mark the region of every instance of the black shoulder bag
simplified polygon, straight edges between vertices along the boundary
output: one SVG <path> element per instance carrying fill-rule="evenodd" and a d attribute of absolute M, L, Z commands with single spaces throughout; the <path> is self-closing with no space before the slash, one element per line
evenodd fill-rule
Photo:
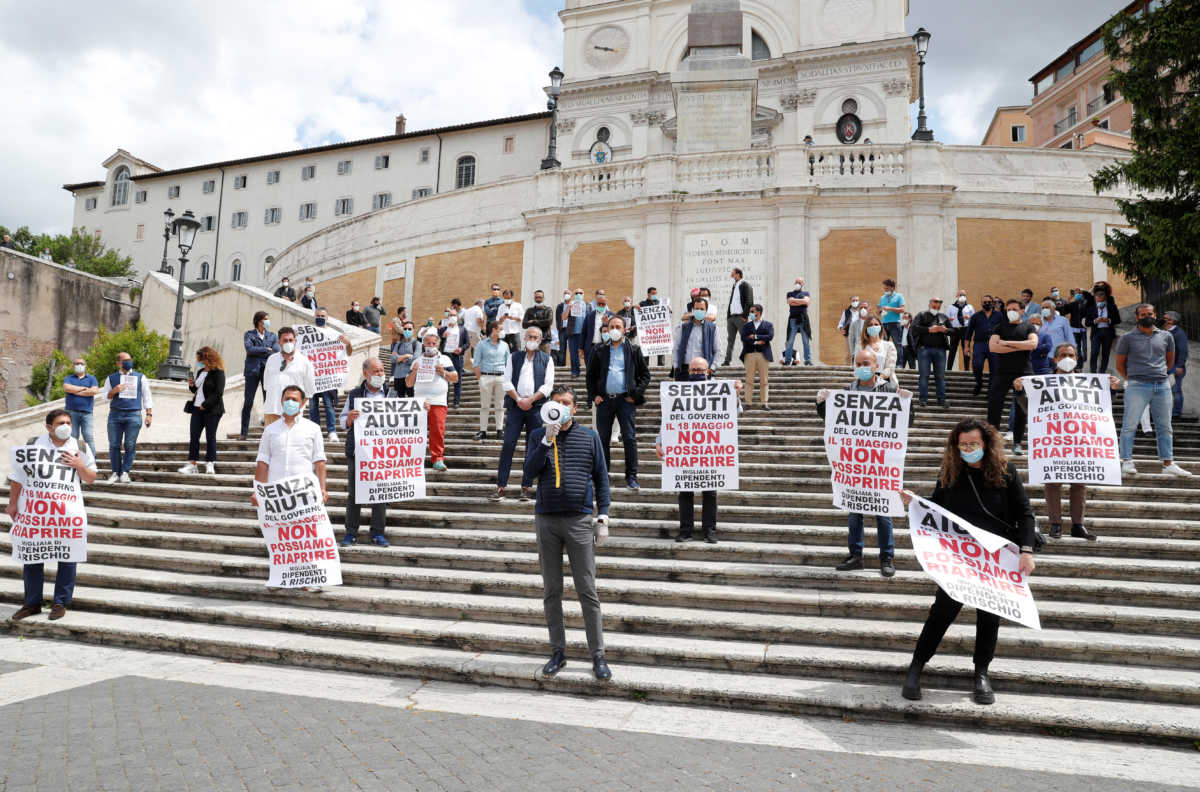
<path fill-rule="evenodd" d="M 964 474 L 972 488 L 978 504 L 985 514 L 991 519 L 1001 525 L 1008 525 L 1005 521 L 1001 520 L 991 513 L 983 503 L 981 498 L 969 474 Z M 1035 533 L 1033 545 L 1033 549 L 1035 553 L 1040 552 L 1044 546 L 1045 542 L 1045 537 L 1035 525 Z"/>

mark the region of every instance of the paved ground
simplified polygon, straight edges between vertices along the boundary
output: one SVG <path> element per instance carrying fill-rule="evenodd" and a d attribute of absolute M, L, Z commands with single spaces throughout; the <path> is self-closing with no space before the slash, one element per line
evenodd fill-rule
<path fill-rule="evenodd" d="M 1184 789 L 1154 781 L 1200 784 L 1200 752 L 1021 736 L 955 734 L 926 726 L 851 723 L 578 699 L 564 696 L 213 661 L 54 642 L 0 637 L 0 790 L 425 790 L 920 790 L 1086 789 L 1090 792 Z M 572 721 L 601 724 L 607 728 L 572 725 Z M 679 734 L 721 735 L 715 740 Z"/>

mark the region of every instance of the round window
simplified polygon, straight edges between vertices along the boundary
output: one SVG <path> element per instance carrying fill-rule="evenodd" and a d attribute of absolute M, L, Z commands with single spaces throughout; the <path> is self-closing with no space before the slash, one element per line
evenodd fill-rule
<path fill-rule="evenodd" d="M 844 101 L 841 108 L 843 114 L 856 114 L 858 111 L 858 106 L 857 101 L 851 98 Z"/>
<path fill-rule="evenodd" d="M 605 127 L 601 127 L 597 130 L 596 139 L 599 141 L 605 143 L 609 141 L 611 134 L 609 128 Z"/>

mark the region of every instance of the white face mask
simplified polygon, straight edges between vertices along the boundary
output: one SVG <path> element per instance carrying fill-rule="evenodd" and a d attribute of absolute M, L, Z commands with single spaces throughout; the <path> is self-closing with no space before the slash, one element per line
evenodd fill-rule
<path fill-rule="evenodd" d="M 525 349 L 528 351 L 535 351 L 540 347 L 540 342 L 536 340 L 530 339 L 525 340 Z"/>
<path fill-rule="evenodd" d="M 382 387 L 385 379 L 383 375 L 373 375 L 367 378 L 370 386 L 375 389 L 378 389 Z"/>
<path fill-rule="evenodd" d="M 859 304 L 859 300 L 852 300 L 849 305 L 853 308 L 857 308 Z"/>
<path fill-rule="evenodd" d="M 68 423 L 69 424 L 61 424 L 53 428 L 53 433 L 56 438 L 60 440 L 66 440 L 72 436 L 72 425 Z"/>
<path fill-rule="evenodd" d="M 631 300 L 624 300 L 623 303 L 624 307 L 630 307 L 631 305 Z"/>
<path fill-rule="evenodd" d="M 424 356 L 429 357 L 433 357 L 438 355 L 438 351 L 436 347 L 427 346 L 423 348 L 423 352 Z"/>
<path fill-rule="evenodd" d="M 861 317 L 865 319 L 868 315 L 869 311 L 865 308 L 864 308 L 859 311 L 860 317 Z"/>
<path fill-rule="evenodd" d="M 1007 318 L 1010 323 L 1014 323 L 1018 322 L 1021 317 L 1021 313 L 1018 311 L 1009 310 L 1006 314 Z"/>
<path fill-rule="evenodd" d="M 282 351 L 286 354 L 292 354 L 295 350 L 295 344 L 292 342 L 286 342 L 281 345 Z"/>
<path fill-rule="evenodd" d="M 966 303 L 967 299 L 965 296 L 961 295 L 957 298 L 956 302 L 961 305 Z"/>
<path fill-rule="evenodd" d="M 614 328 L 609 330 L 607 334 L 610 341 L 614 343 L 621 341 L 623 337 L 623 333 L 619 330 Z"/>
<path fill-rule="evenodd" d="M 86 365 L 77 364 L 74 366 L 74 370 L 77 375 L 81 375 L 85 373 L 86 369 Z"/>
<path fill-rule="evenodd" d="M 568 293 L 564 293 L 562 297 L 563 301 L 563 302 L 567 302 L 570 300 L 570 296 Z"/>
<path fill-rule="evenodd" d="M 1058 361 L 1057 364 L 1059 370 L 1067 373 L 1071 372 L 1076 368 L 1078 360 L 1074 358 L 1067 357 Z"/>

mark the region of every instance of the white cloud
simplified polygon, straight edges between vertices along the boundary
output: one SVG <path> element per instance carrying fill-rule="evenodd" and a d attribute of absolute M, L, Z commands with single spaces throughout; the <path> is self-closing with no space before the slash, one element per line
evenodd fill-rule
<path fill-rule="evenodd" d="M 0 224 L 60 232 L 70 227 L 72 202 L 61 184 L 103 178 L 100 162 L 119 146 L 165 169 L 340 140 L 389 135 L 397 113 L 404 112 L 411 130 L 542 110 L 547 70 L 561 58 L 561 31 L 553 15 L 532 15 L 519 0 L 373 0 L 236 2 L 227 0 L 169 6 L 132 1 L 77 5 L 65 20 L 59 4 L 0 0 L 0 74 L 6 75 L 5 118 L 0 146 L 8 189 L 0 193 Z"/>

